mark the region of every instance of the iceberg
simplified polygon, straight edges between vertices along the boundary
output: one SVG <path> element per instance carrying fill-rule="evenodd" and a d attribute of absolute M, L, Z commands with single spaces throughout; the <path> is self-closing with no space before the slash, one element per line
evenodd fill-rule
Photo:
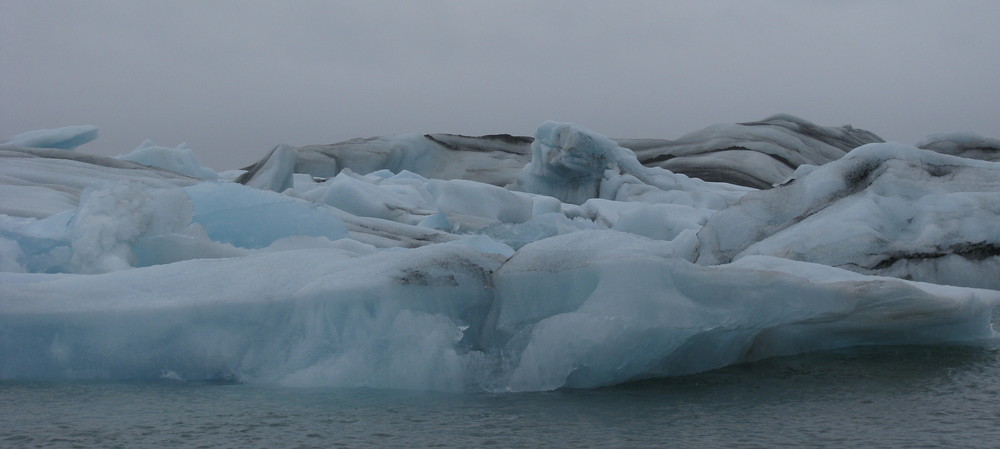
<path fill-rule="evenodd" d="M 498 134 L 479 138 L 436 134 L 358 140 L 332 146 L 278 147 L 241 175 L 210 176 L 187 149 L 144 145 L 123 159 L 5 144 L 0 151 L 0 379 L 133 379 L 218 380 L 285 385 L 503 392 L 597 387 L 644 379 L 693 373 L 768 357 L 862 345 L 909 344 L 979 344 L 999 338 L 989 320 L 1000 303 L 1000 165 L 976 152 L 940 150 L 971 141 L 967 135 L 936 140 L 936 151 L 876 141 L 873 134 L 850 128 L 824 128 L 790 116 L 777 116 L 760 123 L 711 127 L 695 140 L 741 147 L 699 161 L 722 168 L 704 179 L 645 162 L 641 151 L 575 124 L 545 122 L 531 139 Z M 764 177 L 769 162 L 743 167 L 764 185 L 733 184 L 712 176 L 732 172 L 732 151 L 775 154 L 793 163 Z M 760 145 L 765 134 L 771 144 L 785 141 L 787 154 Z"/>

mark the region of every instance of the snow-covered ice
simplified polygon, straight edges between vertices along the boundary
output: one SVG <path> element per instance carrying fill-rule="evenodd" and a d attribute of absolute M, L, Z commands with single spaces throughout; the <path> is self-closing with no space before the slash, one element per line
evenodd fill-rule
<path fill-rule="evenodd" d="M 761 122 L 711 127 L 676 141 L 611 139 L 574 124 L 545 122 L 533 138 L 499 135 L 476 138 L 443 134 L 395 136 L 300 148 L 281 145 L 245 172 L 214 172 L 200 165 L 191 150 L 145 144 L 119 159 L 35 146 L 23 138 L 0 145 L 0 379 L 54 378 L 158 379 L 165 373 L 182 380 L 219 379 L 287 385 L 494 391 L 526 391 L 610 385 L 633 380 L 697 372 L 766 357 L 858 345 L 980 342 L 996 338 L 989 315 L 1000 301 L 1000 165 L 989 155 L 992 140 L 966 134 L 938 135 L 916 147 L 880 141 L 874 134 L 849 127 L 827 128 L 781 114 Z M 669 170 L 674 159 L 702 171 L 710 181 Z M 51 146 L 82 130 L 34 133 Z M 651 149 L 668 147 L 675 153 L 656 161 Z"/>

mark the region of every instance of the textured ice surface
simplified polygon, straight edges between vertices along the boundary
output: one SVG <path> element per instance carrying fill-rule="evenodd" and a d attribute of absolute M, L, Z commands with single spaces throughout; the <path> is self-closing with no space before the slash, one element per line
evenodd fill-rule
<path fill-rule="evenodd" d="M 996 337 L 989 324 L 990 310 L 1000 305 L 997 214 L 1000 208 L 998 164 L 895 144 L 866 145 L 832 162 L 808 159 L 825 150 L 817 142 L 790 182 L 769 191 L 703 181 L 640 163 L 632 149 L 577 125 L 547 122 L 533 139 L 436 135 L 356 141 L 357 151 L 279 147 L 248 172 L 223 172 L 216 181 L 192 178 L 200 166 L 180 148 L 135 155 L 139 163 L 61 150 L 0 146 L 0 378 L 221 379 L 289 385 L 492 391 L 520 391 L 611 385 L 632 380 L 689 373 L 765 357 L 866 344 L 968 343 Z M 764 133 L 775 143 L 803 133 L 847 147 L 866 135 L 858 130 L 822 128 L 782 115 L 748 127 L 747 148 Z M 517 178 L 516 190 L 497 185 L 502 177 Z M 733 128 L 725 127 L 727 139 L 739 139 Z"/>
<path fill-rule="evenodd" d="M 407 134 L 401 135 L 352 140 L 330 145 L 311 145 L 300 149 L 295 171 L 323 178 L 331 177 L 345 169 L 364 174 L 382 170 L 389 170 L 393 172 L 409 171 L 430 178 L 447 180 L 452 179 L 468 179 L 501 186 L 508 184 L 529 159 L 528 147 L 532 139 L 505 135 L 470 137 L 441 134 L 430 134 L 424 135 Z"/>
<path fill-rule="evenodd" d="M 805 164 L 819 165 L 838 159 L 852 149 L 868 143 L 882 142 L 881 138 L 871 132 L 846 125 L 839 127 L 825 127 L 788 114 L 778 114 L 756 122 L 714 125 L 670 141 L 645 139 L 619 140 L 620 144 L 634 150 L 643 163 L 711 181 L 728 182 L 758 188 L 766 188 L 785 181 L 798 166 Z"/>
<path fill-rule="evenodd" d="M 253 166 L 245 173 L 236 179 L 236 181 L 254 188 L 281 192 L 293 186 L 293 177 L 298 150 L 294 147 L 287 145 L 279 145 L 272 150 L 267 157 Z"/>
<path fill-rule="evenodd" d="M 676 173 L 711 181 L 719 181 L 757 188 L 766 188 L 786 180 L 800 164 L 822 164 L 836 159 L 857 146 L 883 140 L 873 133 L 848 126 L 826 127 L 786 114 L 780 114 L 755 122 L 714 125 L 675 140 L 657 139 L 612 139 L 620 146 L 633 150 L 641 163 L 648 166 L 666 168 Z M 434 179 L 463 179 L 503 186 L 514 182 L 531 159 L 533 138 L 503 134 L 474 137 L 445 134 L 406 134 L 353 140 L 327 145 L 310 145 L 299 149 L 295 171 L 322 178 L 332 177 L 344 169 L 363 174 L 385 169 L 395 172 L 410 171 Z"/>
<path fill-rule="evenodd" d="M 930 282 L 1000 289 L 1000 164 L 991 162 L 945 155 L 900 144 L 866 144 L 839 160 L 801 173 L 801 177 L 779 188 L 748 194 L 736 205 L 712 216 L 699 234 L 700 245 L 698 262 L 704 264 L 724 263 L 748 255 L 760 254 L 820 263 L 866 273 L 880 273 Z"/>
<path fill-rule="evenodd" d="M 554 197 L 565 203 L 579 204 L 593 197 L 626 201 L 674 202 L 695 203 L 712 208 L 722 208 L 738 199 L 747 189 L 726 184 L 710 183 L 661 169 L 642 166 L 632 151 L 621 146 L 606 137 L 574 124 L 547 122 L 539 127 L 532 145 L 532 160 L 509 188 Z"/>
<path fill-rule="evenodd" d="M 926 149 L 946 154 L 996 162 L 1000 162 L 1000 139 L 987 138 L 974 133 L 953 133 L 931 134 L 916 145 L 920 148 Z"/>

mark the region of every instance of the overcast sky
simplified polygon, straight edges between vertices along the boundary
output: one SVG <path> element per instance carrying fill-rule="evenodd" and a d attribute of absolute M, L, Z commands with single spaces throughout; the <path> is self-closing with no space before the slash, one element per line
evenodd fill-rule
<path fill-rule="evenodd" d="M 254 162 L 278 143 L 302 145 L 397 133 L 530 134 L 546 119 L 575 122 L 612 137 L 674 138 L 712 124 L 755 120 L 784 111 L 823 125 L 853 124 L 891 140 L 914 143 L 931 132 L 970 131 L 1000 138 L 1000 1 L 830 0 L 717 1 L 543 1 L 94 1 L 0 0 L 0 140 L 27 130 L 85 124 L 98 125 L 101 137 L 79 151 L 110 155 L 128 153 L 147 137 L 166 147 L 188 142 L 203 163 L 217 169 L 236 168 Z"/>

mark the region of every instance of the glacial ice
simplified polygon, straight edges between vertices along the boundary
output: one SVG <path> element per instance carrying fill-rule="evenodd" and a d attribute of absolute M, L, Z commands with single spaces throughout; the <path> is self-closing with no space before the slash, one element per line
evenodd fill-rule
<path fill-rule="evenodd" d="M 884 141 L 871 132 L 849 126 L 825 127 L 788 114 L 779 114 L 755 122 L 714 125 L 675 140 L 655 139 L 613 139 L 619 146 L 632 150 L 642 165 L 664 168 L 676 173 L 711 181 L 718 181 L 756 188 L 767 188 L 786 180 L 799 165 L 806 164 L 819 165 L 837 159 L 860 145 Z M 363 175 L 382 170 L 412 172 L 428 178 L 447 180 L 464 179 L 501 186 L 515 182 L 532 158 L 534 137 L 500 134 L 475 137 L 448 134 L 398 135 L 353 140 L 327 145 L 310 145 L 299 148 L 294 171 L 320 178 L 329 178 L 346 169 Z M 265 158 L 255 166 L 264 164 Z"/>
<path fill-rule="evenodd" d="M 273 149 L 269 155 L 250 168 L 247 172 L 240 176 L 236 181 L 254 188 L 274 191 L 279 193 L 293 186 L 293 178 L 295 165 L 297 158 L 297 149 L 288 145 L 279 145 Z"/>
<path fill-rule="evenodd" d="M 713 125 L 672 141 L 645 139 L 618 140 L 620 145 L 633 149 L 643 163 L 711 181 L 720 181 L 758 188 L 767 188 L 785 181 L 799 165 L 820 165 L 838 159 L 851 150 L 864 144 L 882 142 L 881 138 L 871 132 L 846 125 L 839 127 L 825 127 L 789 114 L 778 114 L 759 121 L 742 123 Z"/>
<path fill-rule="evenodd" d="M 0 143 L 0 145 L 20 146 L 32 148 L 49 148 L 69 150 L 73 150 L 82 145 L 92 141 L 98 137 L 98 128 L 91 125 L 83 125 L 81 126 L 70 126 L 61 128 L 33 130 L 16 135 Z"/>
<path fill-rule="evenodd" d="M 824 128 L 787 115 L 760 122 L 709 128 L 690 141 L 717 141 L 744 148 L 700 159 L 709 165 L 745 161 L 740 173 L 790 181 L 766 190 L 697 179 L 644 163 L 626 140 L 613 140 L 574 124 L 545 122 L 532 139 L 502 135 L 473 138 L 441 134 L 369 139 L 322 147 L 278 147 L 243 175 L 231 171 L 212 177 L 185 148 L 140 147 L 123 160 L 60 150 L 0 145 L 0 379 L 124 379 L 227 380 L 287 385 L 493 391 L 533 391 L 567 387 L 589 388 L 655 377 L 692 373 L 771 356 L 870 344 L 974 343 L 998 338 L 990 323 L 991 310 L 1000 306 L 1000 164 L 961 148 L 980 148 L 967 134 L 927 142 L 936 152 L 894 143 L 863 144 L 878 137 L 852 128 Z M 742 157 L 771 151 L 795 163 L 775 172 L 775 158 Z"/>
<path fill-rule="evenodd" d="M 829 265 L 869 274 L 885 274 L 936 283 L 1000 289 L 1000 163 L 951 156 L 894 143 L 861 146 L 839 160 L 818 167 L 800 170 L 800 178 L 778 188 L 748 194 L 736 205 L 713 215 L 699 233 L 699 264 L 725 263 L 747 255 L 768 255 Z"/>
<path fill-rule="evenodd" d="M 974 133 L 966 132 L 957 132 L 955 133 L 941 133 L 928 135 L 916 145 L 920 148 L 956 156 L 985 160 L 995 162 L 1000 162 L 1000 139 L 987 138 Z"/>
<path fill-rule="evenodd" d="M 198 161 L 193 151 L 182 144 L 175 148 L 162 147 L 147 139 L 134 150 L 127 154 L 118 156 L 118 159 L 131 161 L 144 165 L 163 169 L 202 179 L 217 179 L 218 175 L 213 171 L 201 165 Z"/>

